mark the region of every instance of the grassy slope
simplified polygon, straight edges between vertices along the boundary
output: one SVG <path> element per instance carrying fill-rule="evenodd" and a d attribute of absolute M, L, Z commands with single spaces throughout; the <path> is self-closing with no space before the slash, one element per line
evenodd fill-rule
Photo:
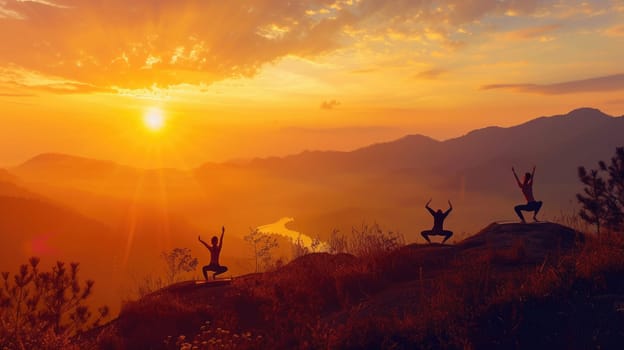
<path fill-rule="evenodd" d="M 476 235 L 453 246 L 430 245 L 410 245 L 397 250 L 360 258 L 345 254 L 333 255 L 319 253 L 304 256 L 273 272 L 245 276 L 234 281 L 231 286 L 214 288 L 170 288 L 126 305 L 117 320 L 100 330 L 96 340 L 100 348 L 179 348 L 187 341 L 207 350 L 219 344 L 232 348 L 523 348 L 547 347 L 564 348 L 610 347 L 624 340 L 624 313 L 618 310 L 624 300 L 624 241 L 620 239 L 598 240 L 584 236 L 568 228 L 554 224 L 523 225 L 513 224 L 502 225 L 492 224 Z M 164 341 L 168 336 L 173 336 L 167 346 Z"/>

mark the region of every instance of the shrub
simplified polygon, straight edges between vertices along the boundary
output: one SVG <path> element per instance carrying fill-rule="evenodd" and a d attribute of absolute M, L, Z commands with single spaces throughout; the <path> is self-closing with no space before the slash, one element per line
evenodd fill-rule
<path fill-rule="evenodd" d="M 78 275 L 79 269 L 79 263 L 70 263 L 69 268 L 62 262 L 57 262 L 49 272 L 39 272 L 39 258 L 34 257 L 29 260 L 29 264 L 21 265 L 19 272 L 13 276 L 7 272 L 2 273 L 3 284 L 0 288 L 0 347 L 12 349 L 54 349 L 71 347 L 71 337 L 97 326 L 108 314 L 108 307 L 103 307 L 98 310 L 98 315 L 94 318 L 90 310 L 85 304 L 86 300 L 91 296 L 94 282 L 90 280 L 81 285 Z"/>
<path fill-rule="evenodd" d="M 179 281 L 181 275 L 185 273 L 195 271 L 198 264 L 198 259 L 193 257 L 189 248 L 175 248 L 168 252 L 163 252 L 161 256 L 165 263 L 166 267 L 166 277 L 169 284 Z"/>
<path fill-rule="evenodd" d="M 198 259 L 192 256 L 189 248 L 175 248 L 170 251 L 161 253 L 161 258 L 164 265 L 164 277 L 162 273 L 149 274 L 136 281 L 136 293 L 140 299 L 147 295 L 163 288 L 173 283 L 178 282 L 182 279 L 184 275 L 194 271 L 198 265 Z"/>
<path fill-rule="evenodd" d="M 364 223 L 359 227 L 353 227 L 348 246 L 348 252 L 359 257 L 374 257 L 386 254 L 404 245 L 405 243 L 404 238 L 400 233 L 391 231 L 384 232 L 378 224 L 370 226 Z"/>
<path fill-rule="evenodd" d="M 275 235 L 263 233 L 257 229 L 251 229 L 249 234 L 244 237 L 244 240 L 249 243 L 252 248 L 255 261 L 255 271 L 259 272 L 260 263 L 261 261 L 266 271 L 271 265 L 272 256 L 271 251 L 278 246 L 277 239 Z"/>
<path fill-rule="evenodd" d="M 611 163 L 607 165 L 604 161 L 600 161 L 598 169 L 590 169 L 589 172 L 583 167 L 579 167 L 578 172 L 579 179 L 585 186 L 582 194 L 577 194 L 577 199 L 582 206 L 579 216 L 590 224 L 596 226 L 597 233 L 600 233 L 601 227 L 605 227 L 611 231 L 624 232 L 624 147 L 617 147 L 615 156 L 611 157 Z"/>

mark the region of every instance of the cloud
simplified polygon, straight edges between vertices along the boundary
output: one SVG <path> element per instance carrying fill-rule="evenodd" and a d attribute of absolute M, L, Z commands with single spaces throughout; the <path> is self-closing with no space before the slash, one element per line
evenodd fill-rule
<path fill-rule="evenodd" d="M 254 76 L 262 66 L 287 55 L 304 56 L 315 56 L 339 47 L 339 38 L 342 27 L 351 21 L 351 15 L 345 10 L 335 10 L 334 17 L 314 18 L 304 14 L 311 7 L 326 7 L 335 2 L 327 0 L 294 1 L 286 5 L 281 1 L 273 0 L 250 2 L 230 1 L 224 2 L 181 0 L 177 1 L 137 0 L 130 2 L 122 0 L 97 1 L 93 0 L 65 1 L 58 6 L 45 6 L 41 2 L 6 0 L 2 13 L 25 19 L 18 21 L 0 20 L 0 42 L 12 50 L 3 50 L 0 56 L 0 66 L 13 65 L 45 75 L 55 75 L 94 86 L 128 88 L 143 88 L 155 85 L 162 87 L 186 83 L 192 84 L 207 83 L 234 77 Z"/>
<path fill-rule="evenodd" d="M 605 34 L 608 36 L 617 37 L 624 37 L 624 25 L 616 25 L 605 30 L 604 33 Z"/>
<path fill-rule="evenodd" d="M 25 13 L 16 9 L 11 7 L 17 7 L 15 3 L 28 3 L 59 8 L 66 8 L 66 6 L 56 4 L 50 1 L 40 0 L 0 0 L 0 19 L 4 19 L 23 20 L 28 18 Z"/>
<path fill-rule="evenodd" d="M 69 8 L 66 6 L 64 6 L 51 1 L 39 0 L 17 0 L 17 2 L 26 3 L 33 3 L 48 6 L 60 8 Z"/>
<path fill-rule="evenodd" d="M 16 93 L 4 93 L 0 92 L 0 97 L 33 97 L 36 95 L 32 94 Z"/>
<path fill-rule="evenodd" d="M 543 11 L 542 15 L 548 15 L 551 17 L 555 17 L 560 19 L 569 20 L 576 17 L 585 19 L 598 16 L 604 15 L 611 11 L 617 11 L 618 6 L 616 2 L 611 2 L 611 4 L 607 4 L 603 1 L 560 1 L 554 3 L 550 9 Z"/>
<path fill-rule="evenodd" d="M 542 41 L 546 41 L 547 38 L 551 38 L 550 34 L 555 31 L 562 26 L 558 24 L 552 24 L 548 25 L 533 27 L 525 28 L 513 31 L 507 33 L 507 38 L 514 40 L 522 40 L 539 39 Z"/>
<path fill-rule="evenodd" d="M 337 107 L 340 106 L 341 103 L 339 101 L 335 100 L 326 100 L 328 101 L 323 101 L 320 106 L 321 109 L 328 110 L 332 110 Z"/>
<path fill-rule="evenodd" d="M 100 93 L 113 93 L 117 91 L 115 90 L 104 87 L 100 87 L 87 84 L 71 82 L 66 82 L 66 83 L 55 85 L 56 84 L 45 85 L 33 87 L 28 87 L 32 90 L 44 91 L 59 94 L 83 94 L 99 92 Z"/>
<path fill-rule="evenodd" d="M 356 74 L 362 74 L 373 73 L 379 70 L 376 68 L 364 68 L 362 69 L 358 69 L 351 71 L 351 73 Z"/>
<path fill-rule="evenodd" d="M 611 99 L 613 100 L 609 100 L 605 101 L 606 104 L 613 105 L 624 105 L 624 99 Z"/>
<path fill-rule="evenodd" d="M 617 74 L 580 80 L 569 81 L 551 84 L 494 84 L 482 86 L 481 90 L 495 90 L 499 89 L 525 93 L 534 93 L 547 95 L 592 92 L 611 91 L 624 90 L 624 73 Z"/>
<path fill-rule="evenodd" d="M 440 77 L 448 72 L 447 70 L 439 68 L 434 68 L 424 71 L 420 72 L 415 75 L 415 78 L 420 79 L 432 80 L 440 78 Z"/>
<path fill-rule="evenodd" d="M 535 11 L 543 1 L 533 0 L 433 0 L 427 1 L 391 0 L 302 0 L 285 2 L 281 0 L 232 1 L 160 0 L 28 0 L 0 0 L 0 43 L 11 50 L 0 50 L 0 67 L 12 65 L 44 75 L 52 75 L 100 88 L 139 89 L 153 86 L 164 87 L 181 84 L 207 84 L 224 79 L 253 76 L 265 65 L 287 56 L 316 57 L 373 37 L 386 37 L 390 32 L 394 37 L 424 40 L 451 48 L 458 48 L 463 43 L 456 38 L 459 26 L 477 22 L 486 15 L 525 14 Z"/>
<path fill-rule="evenodd" d="M 346 126 L 344 127 L 290 127 L 282 128 L 281 130 L 292 134 L 310 136 L 322 136 L 335 135 L 343 137 L 345 136 L 366 135 L 400 134 L 405 131 L 397 127 L 381 126 Z"/>
<path fill-rule="evenodd" d="M 24 16 L 18 12 L 9 8 L 7 8 L 7 4 L 5 0 L 0 0 L 0 20 L 3 19 L 21 20 L 24 19 Z"/>
<path fill-rule="evenodd" d="M 15 90 L 28 92 L 33 91 L 42 91 L 60 94 L 81 94 L 99 92 L 116 92 L 113 89 L 65 79 L 65 78 L 54 76 L 48 76 L 42 75 L 36 72 L 30 71 L 12 66 L 8 68 L 0 68 L 0 91 L 3 95 L 26 96 L 33 96 L 29 93 L 13 93 Z M 9 93 L 4 93 L 3 90 L 12 91 Z"/>

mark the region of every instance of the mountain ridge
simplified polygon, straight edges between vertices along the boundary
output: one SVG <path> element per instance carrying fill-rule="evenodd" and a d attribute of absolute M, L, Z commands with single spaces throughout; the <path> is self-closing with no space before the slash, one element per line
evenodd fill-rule
<path fill-rule="evenodd" d="M 231 224 L 235 230 L 245 230 L 250 225 L 264 225 L 286 217 L 295 217 L 293 229 L 302 233 L 323 235 L 337 228 L 345 231 L 367 219 L 392 223 L 398 229 L 408 232 L 412 239 L 420 239 L 415 233 L 429 225 L 428 213 L 422 210 L 422 205 L 431 197 L 451 199 L 463 209 L 454 213 L 448 224 L 471 230 L 479 220 L 513 219 L 513 204 L 523 200 L 511 176 L 512 165 L 521 173 L 537 165 L 535 193 L 546 204 L 542 213 L 546 216 L 570 210 L 581 187 L 577 177 L 577 166 L 594 166 L 600 160 L 608 160 L 617 146 L 621 146 L 624 132 L 624 118 L 612 117 L 596 109 L 580 108 L 565 114 L 539 118 L 511 127 L 491 127 L 475 130 L 461 137 L 440 141 L 421 135 L 408 135 L 397 140 L 371 145 L 347 152 L 333 151 L 310 151 L 284 157 L 258 158 L 245 163 L 207 163 L 187 171 L 133 170 L 122 174 L 114 173 L 114 168 L 104 171 L 86 171 L 82 174 L 58 166 L 27 172 L 24 183 L 48 181 L 34 188 L 39 192 L 55 194 L 75 193 L 64 189 L 77 189 L 85 193 L 122 199 L 121 203 L 134 203 L 157 204 L 191 219 L 199 227 L 209 224 L 206 215 Z M 92 205 L 92 212 L 98 212 L 97 197 L 72 200 L 73 194 L 64 203 L 82 210 L 87 199 Z M 18 178 L 25 174 L 17 172 Z"/>
<path fill-rule="evenodd" d="M 374 143 L 347 151 L 327 150 L 307 150 L 283 156 L 256 157 L 244 161 L 202 162 L 197 166 L 190 169 L 164 168 L 138 168 L 113 161 L 55 152 L 46 152 L 37 154 L 11 169 L 18 169 L 47 163 L 49 164 L 68 163 L 72 162 L 93 163 L 99 166 L 112 166 L 137 170 L 169 170 L 192 171 L 205 168 L 251 164 L 261 162 L 270 162 L 278 160 L 286 160 L 298 157 L 308 157 L 312 155 L 342 155 L 369 151 L 373 149 L 387 147 L 392 145 L 416 143 L 442 144 L 467 137 L 473 137 L 484 133 L 493 132 L 497 133 L 534 125 L 545 122 L 549 123 L 574 119 L 594 122 L 600 120 L 618 120 L 624 116 L 611 116 L 598 109 L 589 107 L 581 107 L 564 114 L 560 114 L 549 116 L 541 116 L 516 125 L 505 127 L 493 125 L 474 129 L 462 135 L 443 140 L 438 140 L 422 134 L 408 134 L 396 139 Z"/>

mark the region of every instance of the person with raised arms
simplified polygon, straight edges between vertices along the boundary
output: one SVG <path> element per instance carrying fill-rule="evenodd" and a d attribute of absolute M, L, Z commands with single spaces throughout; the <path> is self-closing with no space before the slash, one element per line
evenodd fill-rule
<path fill-rule="evenodd" d="M 519 186 L 527 202 L 526 204 L 520 205 L 515 206 L 514 210 L 520 219 L 522 223 L 526 223 L 522 211 L 533 212 L 533 218 L 535 222 L 539 222 L 537 215 L 542 207 L 543 201 L 536 201 L 533 194 L 533 190 L 534 176 L 536 167 L 534 165 L 532 173 L 526 173 L 522 182 L 519 179 L 513 166 L 512 171 L 518 186 Z"/>
<path fill-rule="evenodd" d="M 209 250 L 210 254 L 210 264 L 202 267 L 202 271 L 204 276 L 207 281 L 208 279 L 208 271 L 213 271 L 213 279 L 216 279 L 216 276 L 222 274 L 228 270 L 228 268 L 219 264 L 219 259 L 223 244 L 223 240 L 225 229 L 226 228 L 222 227 L 222 233 L 220 239 L 215 236 L 212 237 L 211 241 L 212 245 L 209 245 L 198 236 L 198 240 Z"/>
<path fill-rule="evenodd" d="M 444 230 L 443 225 L 444 221 L 449 214 L 453 209 L 450 199 L 448 202 L 449 206 L 448 210 L 444 212 L 439 208 L 436 212 L 428 206 L 432 200 L 430 199 L 424 207 L 430 212 L 434 219 L 434 224 L 431 230 L 422 231 L 421 234 L 427 242 L 431 243 L 429 236 L 443 236 L 445 237 L 442 243 L 445 243 L 453 234 L 453 232 L 448 230 Z"/>

